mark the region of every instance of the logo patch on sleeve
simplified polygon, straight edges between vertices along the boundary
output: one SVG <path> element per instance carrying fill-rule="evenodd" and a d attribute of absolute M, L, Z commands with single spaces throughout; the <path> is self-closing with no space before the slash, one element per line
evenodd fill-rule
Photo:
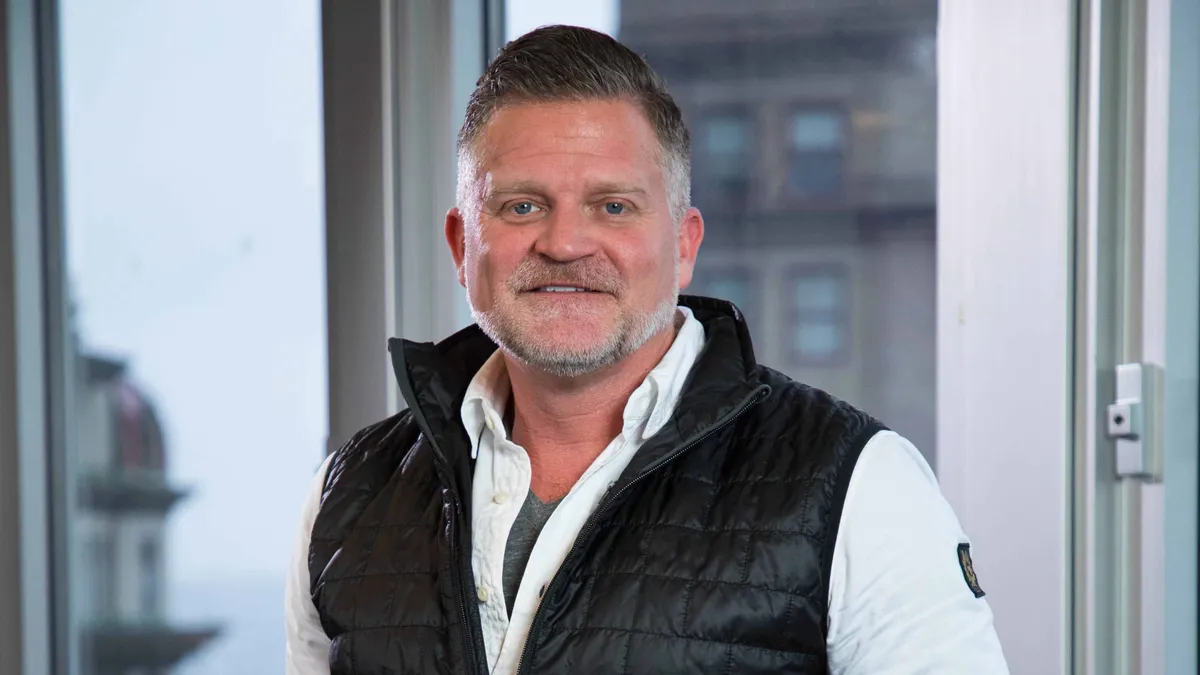
<path fill-rule="evenodd" d="M 958 545 L 957 551 L 958 559 L 965 580 L 968 587 L 977 598 L 983 597 L 985 593 L 980 586 L 973 565 L 970 555 L 970 544 L 964 543 Z"/>

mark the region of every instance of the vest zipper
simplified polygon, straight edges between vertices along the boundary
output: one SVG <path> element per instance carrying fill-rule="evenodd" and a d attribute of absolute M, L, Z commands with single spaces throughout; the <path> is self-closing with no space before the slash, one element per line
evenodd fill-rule
<path fill-rule="evenodd" d="M 468 591 L 468 572 L 463 571 L 461 537 L 457 528 L 453 534 L 452 553 L 454 560 L 458 590 L 461 627 L 466 640 L 467 656 L 471 664 L 471 670 L 476 673 L 487 673 L 486 667 L 481 669 L 476 650 L 474 624 L 471 619 L 467 603 Z M 461 502 L 455 493 L 455 505 L 460 521 L 465 521 Z M 474 589 L 474 577 L 470 574 L 469 586 Z M 463 527 L 463 522 L 458 522 L 457 527 Z"/>
<path fill-rule="evenodd" d="M 399 387 L 416 424 L 433 449 L 435 467 L 439 473 L 439 477 L 450 492 L 458 521 L 451 536 L 451 554 L 459 601 L 460 619 L 466 645 L 466 655 L 473 673 L 487 675 L 487 664 L 479 661 L 476 641 L 476 628 L 480 621 L 472 621 L 473 617 L 468 608 L 468 589 L 473 600 L 477 592 L 469 560 L 463 569 L 462 528 L 470 528 L 462 498 L 457 489 L 451 467 L 436 439 L 420 406 L 405 364 L 404 350 L 398 340 L 392 338 L 387 345 L 392 356 L 392 363 Z M 483 646 L 480 625 L 479 646 Z"/>
<path fill-rule="evenodd" d="M 639 482 L 728 425 L 769 395 L 770 387 L 766 385 L 760 385 L 733 411 L 712 425 L 701 435 L 679 446 L 624 485 L 614 494 L 605 498 L 585 523 L 560 567 L 556 572 L 547 586 L 542 596 L 543 601 L 552 596 L 565 569 L 569 569 L 579 553 L 582 543 L 588 539 L 595 526 L 602 518 L 607 510 L 628 490 Z M 543 615 L 540 602 L 526 638 L 516 675 L 525 674 L 528 657 L 536 641 L 536 633 L 541 627 Z"/>
<path fill-rule="evenodd" d="M 468 595 L 473 598 L 475 594 L 474 578 L 470 571 L 470 565 L 463 567 L 463 553 L 461 528 L 469 526 L 463 504 L 441 449 L 430 432 L 422 415 L 414 414 L 414 419 L 433 449 L 435 456 L 435 466 L 439 468 L 440 478 L 450 491 L 457 521 L 453 524 L 451 536 L 451 555 L 458 596 L 461 626 L 465 638 L 466 654 L 473 673 L 487 675 L 486 663 L 481 665 L 477 653 L 475 626 L 468 608 Z"/>

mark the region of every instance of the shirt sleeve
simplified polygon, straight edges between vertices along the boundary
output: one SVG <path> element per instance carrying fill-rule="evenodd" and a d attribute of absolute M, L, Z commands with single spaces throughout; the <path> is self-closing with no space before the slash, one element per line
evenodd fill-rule
<path fill-rule="evenodd" d="M 975 581 L 969 547 L 961 559 L 960 545 L 970 545 L 952 509 L 941 493 L 934 474 L 918 450 L 904 438 L 890 431 L 877 434 L 862 451 L 848 487 L 834 551 L 829 590 L 829 627 L 827 647 L 831 675 L 961 675 L 1007 675 L 1009 671 L 993 624 L 993 615 L 985 598 L 976 595 L 986 589 L 986 580 Z"/>
<path fill-rule="evenodd" d="M 301 514 L 300 522 L 294 546 L 285 592 L 286 666 L 286 675 L 330 675 L 328 661 L 331 642 L 325 633 L 311 596 L 308 560 L 312 528 L 319 510 L 327 470 L 331 458 L 326 458 L 313 481 Z"/>

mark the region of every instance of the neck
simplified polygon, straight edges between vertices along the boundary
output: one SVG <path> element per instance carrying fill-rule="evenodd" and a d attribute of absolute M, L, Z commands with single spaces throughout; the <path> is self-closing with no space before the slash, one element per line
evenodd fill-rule
<path fill-rule="evenodd" d="M 512 439 L 528 452 L 534 479 L 534 491 L 539 497 L 564 495 L 610 442 L 621 432 L 625 407 L 630 396 L 668 351 L 676 335 L 677 327 L 673 324 L 632 354 L 616 364 L 582 377 L 566 378 L 550 375 L 505 356 L 512 392 Z"/>

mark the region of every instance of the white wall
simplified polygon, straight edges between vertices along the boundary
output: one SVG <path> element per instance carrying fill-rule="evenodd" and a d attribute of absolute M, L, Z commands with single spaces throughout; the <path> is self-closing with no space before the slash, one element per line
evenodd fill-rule
<path fill-rule="evenodd" d="M 1070 264 L 1072 25 L 1075 4 L 1067 0 L 1009 0 L 1005 2 L 942 2 L 939 61 L 938 461 L 942 486 L 974 544 L 977 569 L 1013 674 L 1038 675 L 1063 672 L 1067 655 L 1067 471 L 1069 455 Z"/>

